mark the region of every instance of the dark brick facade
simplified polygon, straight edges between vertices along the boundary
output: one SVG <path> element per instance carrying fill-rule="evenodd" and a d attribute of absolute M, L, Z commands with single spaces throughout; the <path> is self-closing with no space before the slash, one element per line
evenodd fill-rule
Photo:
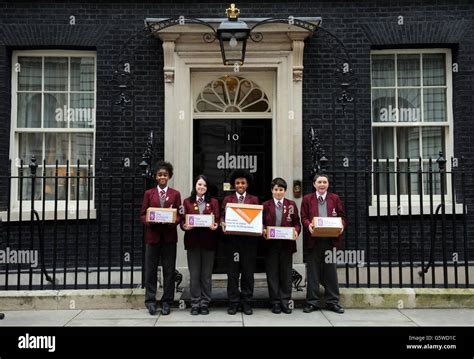
<path fill-rule="evenodd" d="M 237 4 L 241 9 L 242 17 L 305 16 L 322 16 L 323 26 L 342 40 L 353 62 L 353 70 L 358 79 L 357 86 L 351 89 L 356 99 L 356 108 L 349 106 L 347 114 L 342 116 L 339 106 L 333 111 L 333 95 L 339 89 L 334 74 L 337 54 L 342 50 L 333 46 L 329 36 L 319 33 L 306 41 L 304 56 L 303 97 L 303 129 L 306 134 L 312 125 L 320 130 L 322 145 L 327 151 L 331 170 L 342 170 L 343 159 L 348 157 L 351 169 L 364 169 L 371 154 L 370 89 L 370 49 L 443 47 L 452 49 L 453 61 L 458 64 L 459 72 L 453 73 L 454 157 L 464 158 L 463 163 L 468 170 L 474 165 L 472 137 L 474 133 L 471 121 L 474 110 L 474 6 L 470 0 L 404 1 L 279 1 L 267 2 L 241 1 Z M 149 37 L 139 37 L 135 43 L 133 62 L 134 76 L 133 90 L 136 97 L 134 119 L 130 110 L 123 115 L 114 110 L 113 102 L 117 94 L 117 87 L 112 76 L 123 42 L 143 26 L 146 17 L 171 17 L 181 15 L 197 17 L 222 17 L 225 3 L 214 1 L 203 1 L 197 6 L 194 2 L 177 0 L 172 2 L 88 1 L 77 2 L 59 1 L 14 1 L 0 2 L 0 175 L 7 174 L 10 145 L 11 93 L 11 53 L 17 49 L 70 49 L 93 50 L 97 52 L 96 160 L 102 159 L 105 168 L 97 174 L 112 175 L 132 172 L 121 168 L 121 157 L 130 157 L 135 168 L 140 161 L 147 135 L 152 129 L 155 134 L 156 157 L 161 159 L 164 151 L 163 88 L 163 52 L 159 41 Z M 336 189 L 346 201 L 351 222 L 347 240 L 347 248 L 355 248 L 356 241 L 364 248 L 366 240 L 365 219 L 365 181 L 360 177 L 355 185 L 352 175 L 345 180 L 340 175 L 335 181 Z M 306 137 L 303 143 L 304 193 L 310 192 L 309 170 L 311 159 L 309 146 Z M 474 185 L 472 176 L 466 175 L 466 194 L 464 201 L 470 210 L 474 202 Z M 382 253 L 389 254 L 387 219 L 382 218 Z M 420 226 L 415 218 L 413 223 L 414 247 L 420 250 Z M 459 215 L 456 222 L 447 220 L 448 245 L 452 247 L 451 225 L 456 225 L 459 232 L 462 219 Z M 4 210 L 6 202 L 6 180 L 0 183 L 0 205 Z M 471 211 L 467 219 L 468 233 L 474 233 L 474 218 Z M 396 218 L 392 218 L 392 241 L 397 241 Z M 370 219 L 370 238 L 375 238 L 376 230 L 374 219 Z M 120 246 L 112 243 L 113 258 L 119 258 Z M 136 212 L 141 200 L 141 191 L 137 191 L 134 208 Z M 79 248 L 85 252 L 85 234 L 82 230 Z M 407 225 L 401 237 L 403 242 L 408 245 Z M 76 16 L 76 25 L 69 25 L 70 15 Z M 125 228 L 123 236 L 130 242 L 130 231 Z M 398 16 L 404 16 L 404 25 L 398 25 Z M 131 194 L 126 193 L 130 200 L 125 204 L 131 211 Z M 118 191 L 113 202 L 121 203 Z M 108 193 L 103 192 L 104 203 L 108 202 Z M 113 236 L 119 236 L 119 230 L 115 228 Z M 358 230 L 354 227 L 357 215 Z M 102 225 L 107 228 L 107 218 Z M 93 235 L 90 242 L 97 242 Z M 141 253 L 135 253 L 139 261 Z M 471 239 L 471 254 L 474 247 Z"/>

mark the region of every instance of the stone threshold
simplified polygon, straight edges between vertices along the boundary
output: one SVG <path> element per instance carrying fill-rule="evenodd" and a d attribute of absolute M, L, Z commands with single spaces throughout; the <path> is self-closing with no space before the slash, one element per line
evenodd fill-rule
<path fill-rule="evenodd" d="M 102 289 L 74 290 L 0 291 L 0 307 L 2 311 L 23 310 L 81 309 L 144 309 L 144 289 Z M 341 303 L 345 308 L 386 309 L 431 308 L 474 308 L 474 289 L 464 289 L 392 288 L 341 288 Z M 255 307 L 268 307 L 268 294 L 266 288 L 255 288 Z M 225 306 L 227 302 L 225 288 L 217 288 L 213 291 L 216 299 L 212 302 L 212 306 Z M 174 307 L 189 307 L 189 295 L 186 287 L 182 293 L 176 293 Z M 297 292 L 293 291 L 293 298 L 295 307 L 302 307 L 305 303 L 305 290 Z M 156 296 L 160 297 L 161 293 Z"/>

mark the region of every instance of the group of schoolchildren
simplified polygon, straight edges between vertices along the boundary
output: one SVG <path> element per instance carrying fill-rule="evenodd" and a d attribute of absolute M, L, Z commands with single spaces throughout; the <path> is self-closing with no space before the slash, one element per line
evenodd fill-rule
<path fill-rule="evenodd" d="M 184 231 L 184 246 L 186 250 L 190 277 L 191 315 L 207 315 L 212 297 L 212 273 L 218 241 L 218 226 L 224 232 L 223 241 L 227 263 L 227 276 L 228 314 L 234 315 L 239 311 L 251 316 L 254 287 L 254 281 L 258 244 L 258 237 L 244 235 L 226 234 L 225 211 L 227 203 L 259 204 L 258 198 L 246 192 L 252 181 L 252 175 L 246 170 L 235 170 L 231 175 L 230 181 L 236 192 L 225 197 L 220 205 L 209 193 L 209 180 L 202 174 L 195 178 L 190 196 L 182 202 L 180 193 L 167 185 L 173 174 L 173 165 L 161 160 L 156 166 L 155 178 L 158 186 L 145 191 L 140 217 L 145 226 L 145 305 L 151 315 L 155 315 L 157 311 L 156 293 L 158 262 L 160 258 L 163 271 L 163 294 L 160 302 L 162 315 L 169 315 L 174 298 L 177 243 L 177 225 Z M 295 202 L 286 198 L 287 182 L 281 178 L 274 178 L 270 185 L 273 198 L 263 203 L 263 237 L 268 239 L 266 226 L 294 227 L 294 239 L 298 237 L 302 228 L 307 233 L 305 245 L 308 250 L 306 259 L 307 275 L 307 291 L 305 313 L 309 313 L 320 309 L 319 284 L 324 285 L 326 308 L 337 313 L 345 312 L 339 303 L 339 290 L 336 267 L 336 263 L 325 263 L 325 252 L 341 245 L 342 233 L 346 225 L 343 203 L 336 194 L 328 192 L 329 180 L 326 174 L 315 174 L 313 181 L 314 192 L 303 197 L 301 208 L 301 219 Z M 265 240 L 264 256 L 271 310 L 276 314 L 293 312 L 290 304 L 292 289 L 292 257 L 296 250 L 296 240 Z M 329 238 L 313 237 L 313 217 L 341 216 L 343 224 L 339 237 Z M 146 215 L 148 207 L 177 208 L 176 223 L 147 223 Z M 208 228 L 193 227 L 185 222 L 185 214 L 214 214 L 214 224 Z"/>

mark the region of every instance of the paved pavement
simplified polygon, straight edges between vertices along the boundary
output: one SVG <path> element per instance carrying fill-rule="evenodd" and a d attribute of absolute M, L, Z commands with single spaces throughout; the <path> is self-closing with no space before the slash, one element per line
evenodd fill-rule
<path fill-rule="evenodd" d="M 295 309 L 292 314 L 272 314 L 269 309 L 256 308 L 251 316 L 238 313 L 232 316 L 228 315 L 224 307 L 211 308 L 210 315 L 191 316 L 188 309 L 180 310 L 174 307 L 170 315 L 166 316 L 159 315 L 151 316 L 145 309 L 137 310 L 130 309 L 112 310 L 47 310 L 25 311 L 6 311 L 4 320 L 0 320 L 0 327 L 15 326 L 29 327 L 34 326 L 51 326 L 55 327 L 72 326 L 119 326 L 126 327 L 131 326 L 150 327 L 154 326 L 161 327 L 197 327 L 201 326 L 210 327 L 214 326 L 223 327 L 292 326 L 334 327 L 353 326 L 411 327 L 422 326 L 440 327 L 447 326 L 474 326 L 474 309 L 347 309 L 343 315 L 324 310 L 311 313 L 303 313 L 300 308 Z"/>

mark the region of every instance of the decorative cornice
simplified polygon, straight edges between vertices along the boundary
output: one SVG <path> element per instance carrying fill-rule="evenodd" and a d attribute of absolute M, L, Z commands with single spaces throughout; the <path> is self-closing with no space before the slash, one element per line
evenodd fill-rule
<path fill-rule="evenodd" d="M 294 67 L 293 72 L 293 80 L 294 82 L 298 82 L 302 81 L 303 77 L 303 70 L 301 69 L 295 69 Z"/>
<path fill-rule="evenodd" d="M 174 76 L 175 74 L 174 69 L 164 69 L 164 79 L 165 83 L 174 83 Z"/>
<path fill-rule="evenodd" d="M 302 81 L 303 73 L 303 59 L 304 45 L 304 41 L 302 40 L 294 40 L 292 45 L 293 53 L 293 81 L 298 82 L 298 81 Z"/>
<path fill-rule="evenodd" d="M 205 35 L 212 30 L 195 21 L 187 23 L 175 24 L 176 19 L 146 19 L 145 22 L 155 37 L 159 38 L 163 42 L 164 60 L 164 82 L 169 83 L 174 83 L 175 72 L 174 55 L 178 53 L 180 57 L 185 57 L 190 54 L 201 57 L 220 56 L 220 50 L 218 41 L 206 41 Z M 247 42 L 247 53 L 254 56 L 258 53 L 271 53 L 292 52 L 292 62 L 293 80 L 297 82 L 302 81 L 303 73 L 303 62 L 304 40 L 313 34 L 309 25 L 308 29 L 292 24 L 279 22 L 257 23 L 265 19 L 247 19 L 249 26 L 258 25 L 257 32 L 262 39 L 257 41 L 252 38 Z M 302 18 L 300 19 L 319 27 L 322 18 Z M 218 25 L 222 19 L 193 19 L 206 22 L 208 26 Z M 161 26 L 169 23 L 173 25 Z"/>
<path fill-rule="evenodd" d="M 167 83 L 173 83 L 174 81 L 174 77 L 175 67 L 174 58 L 175 42 L 173 41 L 163 41 L 164 65 L 164 81 Z"/>

